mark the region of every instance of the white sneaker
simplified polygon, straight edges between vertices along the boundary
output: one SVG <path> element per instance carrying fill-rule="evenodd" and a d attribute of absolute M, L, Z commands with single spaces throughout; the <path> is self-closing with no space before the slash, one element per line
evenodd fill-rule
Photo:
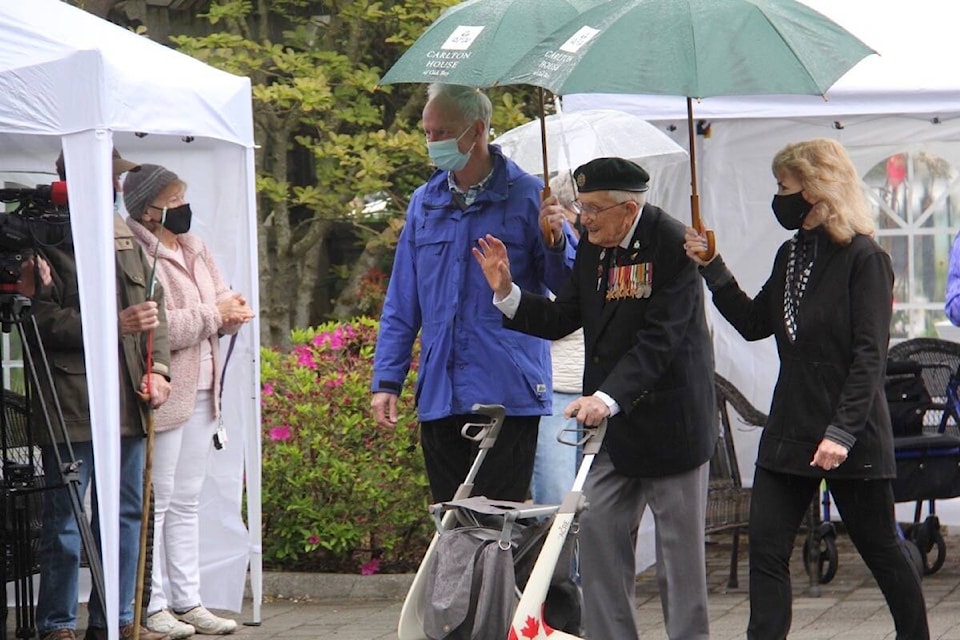
<path fill-rule="evenodd" d="M 182 621 L 192 626 L 198 634 L 215 635 L 223 635 L 231 633 L 236 629 L 237 625 L 235 620 L 219 617 L 212 613 L 201 605 L 181 614 L 176 615 Z"/>
<path fill-rule="evenodd" d="M 195 632 L 195 628 L 191 625 L 181 621 L 174 617 L 169 611 L 164 609 L 149 616 L 146 621 L 146 627 L 150 630 L 159 633 L 167 635 L 170 640 L 180 640 L 192 636 Z"/>

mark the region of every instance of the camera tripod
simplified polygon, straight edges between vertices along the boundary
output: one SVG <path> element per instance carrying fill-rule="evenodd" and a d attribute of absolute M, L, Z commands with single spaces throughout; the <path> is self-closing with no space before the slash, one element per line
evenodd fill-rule
<path fill-rule="evenodd" d="M 0 568 L 5 584 L 11 577 L 7 575 L 8 561 L 12 566 L 16 613 L 16 638 L 32 638 L 36 633 L 33 578 L 35 564 L 34 549 L 33 513 L 39 492 L 63 489 L 67 491 L 87 560 L 92 581 L 101 602 L 105 602 L 103 574 L 99 551 L 83 506 L 79 469 L 84 462 L 76 459 L 70 441 L 37 324 L 33 316 L 30 298 L 14 293 L 0 292 L 0 332 L 9 334 L 15 326 L 21 342 L 25 369 L 27 396 L 23 398 L 4 390 L 0 395 L 0 449 L 2 468 L 0 479 L 0 511 L 4 519 L 0 536 L 3 557 L 0 561 Z M 36 448 L 39 443 L 33 432 L 34 421 L 30 409 L 38 405 L 46 428 L 46 447 L 55 458 L 60 478 L 40 477 L 38 473 Z M 23 419 L 24 434 L 19 442 L 14 441 L 8 408 L 18 397 Z M 6 640 L 6 598 L 3 599 L 3 629 L 0 633 L 0 640 Z M 50 402 L 41 391 L 44 387 L 50 390 Z M 14 459 L 13 448 L 26 452 Z M 29 402 L 33 395 L 37 402 Z"/>

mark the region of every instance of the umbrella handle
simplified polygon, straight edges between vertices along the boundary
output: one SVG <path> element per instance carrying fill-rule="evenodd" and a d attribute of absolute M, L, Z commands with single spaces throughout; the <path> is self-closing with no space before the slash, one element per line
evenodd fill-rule
<path fill-rule="evenodd" d="M 704 235 L 707 241 L 707 249 L 703 252 L 698 254 L 701 260 L 708 261 L 712 260 L 716 252 L 716 248 L 715 235 L 713 230 L 705 229 L 702 222 L 698 219 L 694 224 L 694 228 L 699 234 Z"/>
<path fill-rule="evenodd" d="M 541 216 L 540 221 L 540 226 L 542 234 L 549 247 L 553 247 L 556 243 L 556 238 L 554 237 L 553 230 L 546 217 Z M 545 185 L 541 195 L 541 202 L 544 202 L 551 197 L 551 190 L 549 185 Z"/>
<path fill-rule="evenodd" d="M 698 254 L 701 259 L 705 261 L 710 261 L 715 256 L 716 250 L 715 234 L 712 230 L 706 229 L 700 216 L 698 194 L 691 195 L 691 220 L 692 226 L 699 234 L 704 235 L 707 241 L 707 250 Z"/>
<path fill-rule="evenodd" d="M 712 260 L 716 252 L 715 235 L 713 230 L 700 230 L 699 232 L 705 235 L 707 242 L 707 250 L 698 254 L 701 259 L 705 261 L 709 261 Z"/>

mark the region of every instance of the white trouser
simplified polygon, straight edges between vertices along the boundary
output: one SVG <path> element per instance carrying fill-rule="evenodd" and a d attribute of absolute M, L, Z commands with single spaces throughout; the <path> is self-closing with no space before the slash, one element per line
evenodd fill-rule
<path fill-rule="evenodd" d="M 208 458 L 212 449 L 212 438 L 217 426 L 214 418 L 212 390 L 197 391 L 194 412 L 181 427 L 157 433 L 154 439 L 152 476 L 155 505 L 152 580 L 152 589 L 148 611 L 152 613 L 168 607 L 180 610 L 201 604 L 199 586 L 199 498 L 206 474 Z"/>

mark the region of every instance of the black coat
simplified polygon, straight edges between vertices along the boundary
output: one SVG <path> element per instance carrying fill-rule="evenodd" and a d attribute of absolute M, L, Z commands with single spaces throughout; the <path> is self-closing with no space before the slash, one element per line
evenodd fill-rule
<path fill-rule="evenodd" d="M 583 326 L 585 342 L 584 395 L 600 390 L 618 402 L 621 411 L 610 420 L 605 445 L 618 472 L 633 477 L 657 477 L 686 471 L 705 463 L 714 453 L 718 432 L 713 380 L 714 366 L 712 343 L 705 321 L 703 289 L 696 268 L 683 252 L 684 226 L 656 206 L 645 205 L 625 261 L 629 264 L 649 264 L 652 270 L 652 286 L 649 297 L 618 299 L 605 302 L 600 247 L 583 240 L 579 246 L 572 276 L 554 300 L 524 291 L 515 318 L 504 321 L 508 327 L 554 341 Z"/>
<path fill-rule="evenodd" d="M 774 334 L 781 364 L 768 419 L 762 434 L 757 463 L 763 469 L 806 476 L 825 475 L 822 469 L 809 466 L 817 447 L 830 428 L 831 438 L 852 445 L 846 461 L 836 470 L 825 473 L 830 478 L 893 478 L 896 474 L 892 431 L 883 385 L 892 308 L 893 273 L 889 256 L 868 236 L 856 236 L 848 246 L 833 243 L 822 228 L 816 228 L 817 252 L 797 317 L 796 342 L 788 341 L 784 321 L 784 293 L 789 241 L 780 247 L 770 277 L 752 301 L 731 278 L 720 288 L 714 288 L 713 299 L 720 312 L 747 340 L 759 340 Z"/>

